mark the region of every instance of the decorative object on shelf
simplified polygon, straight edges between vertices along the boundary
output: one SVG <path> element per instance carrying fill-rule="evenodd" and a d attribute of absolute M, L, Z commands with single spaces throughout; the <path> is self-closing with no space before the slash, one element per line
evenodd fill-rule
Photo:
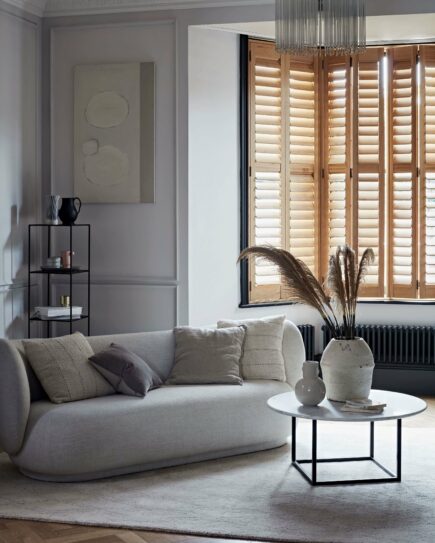
<path fill-rule="evenodd" d="M 303 373 L 303 377 L 295 384 L 295 394 L 298 401 L 302 404 L 308 406 L 317 406 L 325 397 L 326 393 L 325 388 L 325 384 L 319 376 L 319 364 L 315 361 L 305 361 L 302 369 Z"/>
<path fill-rule="evenodd" d="M 62 266 L 63 268 L 67 269 L 71 268 L 71 258 L 76 254 L 72 251 L 68 250 L 65 250 L 61 252 L 61 256 Z"/>
<path fill-rule="evenodd" d="M 81 207 L 81 202 L 80 198 L 76 197 L 62 197 L 62 203 L 61 207 L 59 211 L 59 216 L 61 220 L 63 225 L 69 226 L 74 224 L 79 214 Z M 76 199 L 79 204 L 78 210 L 75 204 Z"/>
<path fill-rule="evenodd" d="M 48 257 L 46 260 L 46 268 L 60 268 L 61 266 L 61 258 L 57 256 L 53 257 Z"/>
<path fill-rule="evenodd" d="M 59 205 L 61 197 L 58 195 L 49 195 L 47 198 L 47 204 L 46 219 L 49 224 L 58 225 L 60 221 L 59 220 Z"/>
<path fill-rule="evenodd" d="M 70 296 L 68 295 L 61 295 L 60 298 L 60 305 L 65 308 L 69 308 L 70 306 Z"/>
<path fill-rule="evenodd" d="M 355 253 L 351 247 L 345 245 L 337 247 L 335 254 L 330 256 L 326 290 L 316 278 L 306 264 L 287 251 L 267 246 L 256 246 L 245 249 L 239 256 L 239 260 L 251 255 L 267 259 L 277 266 L 284 281 L 287 285 L 291 301 L 308 305 L 316 309 L 321 316 L 333 339 L 323 352 L 321 363 L 322 375 L 325 383 L 328 400 L 344 401 L 356 398 L 367 398 L 370 391 L 374 366 L 373 356 L 368 346 L 363 339 L 355 337 L 357 300 L 359 288 L 370 266 L 374 263 L 375 257 L 372 249 L 365 249 L 359 264 Z"/>
<path fill-rule="evenodd" d="M 131 63 L 76 65 L 74 74 L 74 190 L 82 199 L 84 203 L 154 203 L 155 199 L 154 177 L 155 127 L 155 67 L 153 62 Z"/>
<path fill-rule="evenodd" d="M 336 55 L 353 54 L 363 51 L 366 47 L 366 25 L 365 0 L 275 0 L 275 29 L 277 51 L 299 55 Z"/>
<path fill-rule="evenodd" d="M 90 224 L 64 225 L 40 224 L 28 224 L 28 278 L 27 293 L 28 337 L 31 338 L 32 332 L 32 323 L 39 322 L 38 338 L 45 329 L 46 337 L 65 334 L 66 327 L 59 324 L 61 322 L 68 326 L 70 335 L 73 333 L 73 322 L 86 320 L 87 335 L 90 335 L 90 257 L 91 233 Z M 54 251 L 53 242 L 58 242 L 66 235 L 70 242 L 65 245 L 70 256 L 70 268 L 61 267 L 61 257 L 51 257 Z M 85 309 L 74 305 L 75 296 L 74 287 L 76 274 L 85 274 L 87 279 L 82 285 L 87 293 L 85 305 Z M 82 266 L 78 266 L 73 262 L 74 248 L 73 242 L 84 235 L 86 239 L 80 245 L 82 253 L 79 257 Z M 57 287 L 62 287 L 65 296 L 70 298 L 68 307 L 53 307 L 53 298 L 59 299 Z M 47 266 L 37 264 L 36 258 L 41 259 L 40 249 L 41 245 L 41 237 L 44 242 L 42 246 L 46 252 L 46 259 L 51 265 Z M 53 275 L 62 276 L 62 281 L 54 284 L 52 279 Z M 34 280 L 39 276 L 45 277 L 44 283 Z M 33 315 L 30 310 L 35 303 L 38 304 Z M 46 324 L 41 329 L 41 320 Z M 37 290 L 37 295 L 31 295 Z M 41 296 L 46 299 L 42 302 Z M 58 324 L 53 327 L 53 322 Z M 32 265 L 36 267 L 32 270 Z M 51 264 L 56 263 L 55 267 Z"/>

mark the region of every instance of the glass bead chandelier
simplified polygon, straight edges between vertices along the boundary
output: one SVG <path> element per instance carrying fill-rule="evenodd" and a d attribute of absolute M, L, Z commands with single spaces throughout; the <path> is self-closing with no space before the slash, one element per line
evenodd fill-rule
<path fill-rule="evenodd" d="M 278 51 L 301 55 L 307 54 L 326 55 L 338 55 L 356 53 L 366 48 L 366 27 L 365 0 L 275 0 L 276 14 L 276 43 Z"/>

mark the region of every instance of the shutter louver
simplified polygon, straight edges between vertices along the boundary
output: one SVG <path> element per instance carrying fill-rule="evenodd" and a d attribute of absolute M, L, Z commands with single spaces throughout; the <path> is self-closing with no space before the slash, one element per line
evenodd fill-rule
<path fill-rule="evenodd" d="M 288 117 L 288 207 L 288 247 L 290 252 L 309 266 L 313 273 L 318 274 L 319 268 L 318 247 L 318 227 L 319 169 L 318 134 L 318 60 L 314 57 L 297 57 L 289 56 L 288 82 L 289 110 Z"/>
<path fill-rule="evenodd" d="M 417 46 L 406 46 L 388 49 L 389 65 L 389 177 L 389 260 L 390 296 L 396 298 L 416 298 L 417 246 L 417 146 L 417 109 L 416 92 L 417 88 L 416 67 Z"/>
<path fill-rule="evenodd" d="M 435 46 L 431 45 L 420 46 L 420 167 L 420 233 L 421 237 L 420 272 L 420 294 L 422 298 L 435 298 Z"/>
<path fill-rule="evenodd" d="M 250 215 L 253 219 L 250 224 L 249 245 L 270 245 L 277 247 L 284 247 L 283 182 L 282 153 L 283 149 L 282 124 L 282 84 L 280 56 L 275 50 L 273 44 L 258 42 L 250 42 L 250 63 L 249 67 L 250 87 L 249 105 L 250 111 L 250 125 L 249 129 L 250 147 L 250 167 L 251 171 L 249 203 Z M 257 258 L 249 264 L 250 290 L 250 301 L 255 302 L 280 300 L 280 276 L 275 267 L 265 260 Z"/>
<path fill-rule="evenodd" d="M 324 107 L 324 133 L 323 140 L 324 144 L 323 159 L 325 165 L 323 185 L 321 230 L 325 237 L 322 243 L 322 256 L 323 274 L 326 275 L 329 257 L 331 253 L 335 252 L 337 246 L 351 242 L 351 185 L 350 178 L 351 124 L 350 109 L 351 105 L 350 86 L 350 57 L 327 57 L 324 62 L 323 85 Z"/>
<path fill-rule="evenodd" d="M 372 248 L 375 254 L 375 262 L 369 269 L 361 289 L 361 296 L 380 297 L 384 296 L 384 219 L 383 221 L 385 175 L 384 130 L 383 64 L 384 48 L 371 48 L 354 58 L 353 99 L 353 109 L 356 113 L 353 130 L 353 179 L 354 183 L 353 202 L 353 218 L 354 222 L 353 245 L 360 259 L 365 249 Z"/>

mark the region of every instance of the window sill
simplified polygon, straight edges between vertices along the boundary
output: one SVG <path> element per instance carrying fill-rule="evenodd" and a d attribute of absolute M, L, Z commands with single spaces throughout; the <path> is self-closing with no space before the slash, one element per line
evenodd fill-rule
<path fill-rule="evenodd" d="M 368 298 L 358 300 L 358 304 L 372 304 L 395 305 L 411 305 L 430 306 L 435 305 L 435 299 L 422 300 L 416 299 L 382 299 Z M 295 302 L 287 301 L 279 301 L 275 302 L 257 302 L 244 304 L 242 303 L 239 304 L 239 308 L 245 309 L 246 308 L 271 307 L 276 306 L 285 306 L 296 305 Z"/>

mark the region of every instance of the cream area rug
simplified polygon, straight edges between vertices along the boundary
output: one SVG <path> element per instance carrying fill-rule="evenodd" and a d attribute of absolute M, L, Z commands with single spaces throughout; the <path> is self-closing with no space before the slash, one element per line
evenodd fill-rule
<path fill-rule="evenodd" d="M 410 543 L 431 543 L 435 541 L 435 431 L 431 428 L 410 428 L 405 425 L 403 434 L 403 482 L 397 483 L 357 486 L 311 487 L 290 464 L 289 446 L 263 452 L 84 483 L 48 483 L 31 480 L 18 473 L 5 454 L 0 455 L 0 517 L 153 530 L 250 539 L 318 543 Z M 319 423 L 319 457 L 329 455 L 366 455 L 368 450 L 368 424 L 353 424 Z M 383 423 L 376 428 L 376 451 L 383 462 L 394 468 L 395 426 Z M 319 469 L 320 476 L 359 476 L 382 475 L 362 462 L 349 464 L 322 465 Z M 309 422 L 300 422 L 298 439 L 300 457 L 309 453 Z"/>

